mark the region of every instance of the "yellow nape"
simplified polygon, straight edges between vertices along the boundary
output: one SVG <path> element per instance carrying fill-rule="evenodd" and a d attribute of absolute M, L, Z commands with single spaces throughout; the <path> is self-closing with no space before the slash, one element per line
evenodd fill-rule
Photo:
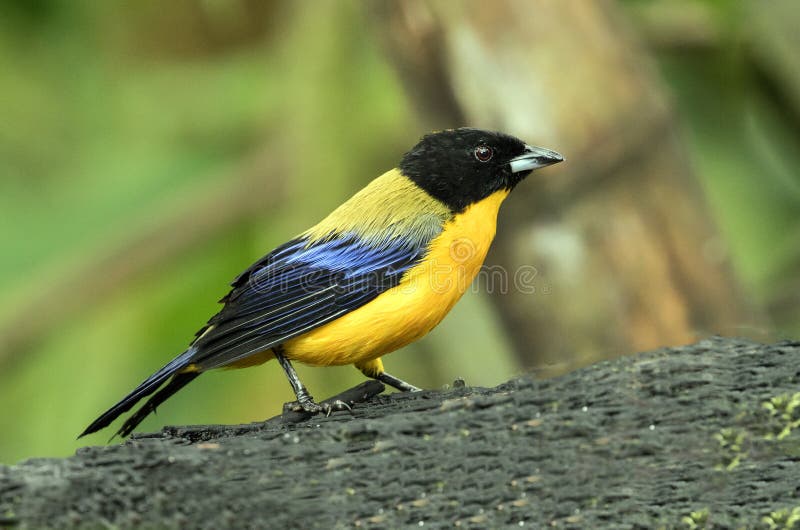
<path fill-rule="evenodd" d="M 368 240 L 379 239 L 389 241 L 401 237 L 406 240 L 415 241 L 425 241 L 438 234 L 443 223 L 450 219 L 452 215 L 448 207 L 425 192 L 397 169 L 392 169 L 374 180 L 335 210 L 319 223 L 302 234 L 312 242 L 325 239 L 334 234 L 353 233 Z"/>
<path fill-rule="evenodd" d="M 370 368 L 368 362 L 417 340 L 434 328 L 447 314 L 468 288 L 480 269 L 495 235 L 498 210 L 509 191 L 502 190 L 470 206 L 446 222 L 441 233 L 431 242 L 426 258 L 406 273 L 399 285 L 383 293 L 370 303 L 308 333 L 285 342 L 283 348 L 288 358 L 313 365 L 338 365 L 355 363 Z"/>

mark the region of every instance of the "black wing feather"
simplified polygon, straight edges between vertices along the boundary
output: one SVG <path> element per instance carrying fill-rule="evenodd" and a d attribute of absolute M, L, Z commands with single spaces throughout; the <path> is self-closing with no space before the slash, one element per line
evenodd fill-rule
<path fill-rule="evenodd" d="M 424 256 L 425 245 L 401 240 L 374 245 L 353 236 L 341 236 L 310 244 L 300 237 L 276 249 L 234 280 L 232 291 L 223 299 L 225 306 L 199 333 L 192 345 L 195 352 L 190 362 L 203 370 L 225 366 L 272 347 L 331 321 L 369 302 L 383 292 L 397 285 L 404 273 Z"/>
<path fill-rule="evenodd" d="M 398 284 L 404 272 L 421 260 L 425 253 L 428 240 L 414 244 L 399 239 L 374 245 L 353 236 L 337 236 L 314 244 L 300 237 L 278 248 L 260 260 L 233 281 L 231 291 L 221 300 L 226 305 L 198 333 L 190 348 L 148 378 L 119 402 L 94 421 L 80 436 L 92 433 L 106 426 L 146 396 L 153 394 L 151 398 L 127 420 L 118 433 L 125 437 L 162 402 L 197 377 L 202 370 L 225 366 L 279 344 L 331 321 L 369 302 L 383 292 Z M 200 370 L 185 371 L 192 366 Z"/>

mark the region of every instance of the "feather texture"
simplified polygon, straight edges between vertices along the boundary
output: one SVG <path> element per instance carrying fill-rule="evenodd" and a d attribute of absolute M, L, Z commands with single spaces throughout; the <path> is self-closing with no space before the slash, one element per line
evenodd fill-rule
<path fill-rule="evenodd" d="M 398 240 L 417 246 L 430 241 L 441 232 L 443 224 L 452 218 L 453 213 L 447 206 L 432 197 L 398 170 L 393 169 L 378 177 L 335 210 L 322 221 L 303 234 L 311 242 L 324 240 L 336 234 L 351 233 L 377 247 L 392 245 Z"/>
<path fill-rule="evenodd" d="M 403 239 L 396 239 L 377 247 L 363 241 L 351 234 L 344 234 L 311 244 L 304 238 L 299 238 L 262 260 L 260 266 L 250 270 L 246 277 L 237 278 L 234 289 L 226 298 L 226 305 L 201 332 L 192 345 L 195 352 L 190 362 L 200 371 L 225 366 L 280 344 L 286 340 L 330 321 L 368 302 L 399 283 L 403 273 L 424 257 L 426 245 L 412 244 Z"/>

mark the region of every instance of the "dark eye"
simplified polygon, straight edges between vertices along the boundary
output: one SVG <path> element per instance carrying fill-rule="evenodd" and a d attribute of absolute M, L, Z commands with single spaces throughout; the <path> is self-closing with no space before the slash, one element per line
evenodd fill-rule
<path fill-rule="evenodd" d="M 473 152 L 476 159 L 481 162 L 486 162 L 490 160 L 493 155 L 493 151 L 491 147 L 484 145 L 480 145 L 475 148 Z"/>

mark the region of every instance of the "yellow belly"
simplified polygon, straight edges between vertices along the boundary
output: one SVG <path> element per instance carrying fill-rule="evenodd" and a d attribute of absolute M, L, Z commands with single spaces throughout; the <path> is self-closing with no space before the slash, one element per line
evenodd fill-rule
<path fill-rule="evenodd" d="M 495 234 L 497 213 L 508 192 L 500 191 L 468 208 L 448 221 L 441 233 L 432 241 L 430 251 L 425 260 L 408 271 L 399 285 L 383 293 L 370 303 L 308 333 L 290 340 L 282 345 L 288 358 L 313 365 L 342 365 L 371 360 L 396 350 L 422 337 L 438 325 L 468 288 L 482 265 Z"/>

